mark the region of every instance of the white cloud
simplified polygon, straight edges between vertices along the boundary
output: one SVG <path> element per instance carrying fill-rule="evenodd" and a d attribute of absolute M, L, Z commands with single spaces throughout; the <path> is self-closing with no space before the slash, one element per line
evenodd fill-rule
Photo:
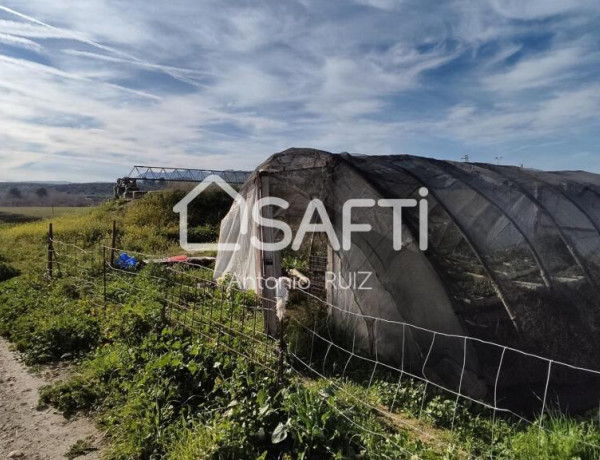
<path fill-rule="evenodd" d="M 566 126 L 576 132 L 586 129 L 590 122 L 600 127 L 597 116 L 600 111 L 600 86 L 594 84 L 579 89 L 552 94 L 549 98 L 539 103 L 526 108 L 516 105 L 500 105 L 491 110 L 484 111 L 469 105 L 458 105 L 452 108 L 443 122 L 437 124 L 437 128 L 453 134 L 461 138 L 484 144 L 496 143 L 501 144 L 516 139 L 529 140 L 562 132 Z"/>
<path fill-rule="evenodd" d="M 600 120 L 597 119 L 600 112 L 600 85 L 592 85 L 572 91 L 565 91 L 558 93 L 552 98 L 541 103 L 535 120 L 533 124 L 534 128 L 549 129 L 557 129 L 563 126 L 573 126 L 576 128 L 578 124 L 589 121 L 593 121 L 600 131 Z"/>
<path fill-rule="evenodd" d="M 530 19 L 541 19 L 557 15 L 564 14 L 591 8 L 598 5 L 592 0 L 580 0 L 576 1 L 568 0 L 492 0 L 491 3 L 497 11 L 504 16 L 515 19 L 523 20 Z"/>
<path fill-rule="evenodd" d="M 369 153 L 397 153 L 418 139 L 430 150 L 429 139 L 439 138 L 442 150 L 451 142 L 474 147 L 558 136 L 594 122 L 593 114 L 598 105 L 593 79 L 598 35 L 588 29 L 592 11 L 587 1 L 582 10 L 564 2 L 517 2 L 451 0 L 444 3 L 407 0 L 357 0 L 352 8 L 344 1 L 261 2 L 250 7 L 242 2 L 197 1 L 155 2 L 112 0 L 79 0 L 66 6 L 64 2 L 3 0 L 0 13 L 0 121 L 4 131 L 0 137 L 0 178 L 17 178 L 26 164 L 61 165 L 53 174 L 81 174 L 69 161 L 92 167 L 110 176 L 138 162 L 219 168 L 252 168 L 269 154 L 293 145 Z M 544 34 L 553 36 L 546 46 L 530 46 L 525 38 Z M 14 47 L 39 53 L 37 63 L 15 54 Z M 526 20 L 554 17 L 547 25 Z M 3 56 L 2 42 L 12 49 Z M 357 9 L 356 2 L 373 7 Z"/>
<path fill-rule="evenodd" d="M 569 48 L 554 49 L 543 54 L 522 59 L 513 67 L 507 71 L 485 77 L 483 83 L 492 91 L 512 91 L 547 86 L 561 80 L 571 77 L 573 71 L 579 67 L 591 62 L 596 62 L 599 55 L 582 46 L 574 46 Z"/>
<path fill-rule="evenodd" d="M 375 8 L 390 11 L 400 6 L 403 2 L 403 0 L 354 0 L 358 3 Z"/>

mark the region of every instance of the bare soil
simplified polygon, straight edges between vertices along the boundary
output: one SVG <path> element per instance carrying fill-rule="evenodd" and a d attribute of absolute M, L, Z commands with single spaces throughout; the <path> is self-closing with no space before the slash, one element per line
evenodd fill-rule
<path fill-rule="evenodd" d="M 33 374 L 9 349 L 7 342 L 0 338 L 0 460 L 8 459 L 47 460 L 63 459 L 77 441 L 85 441 L 85 445 L 98 449 L 78 458 L 90 460 L 100 458 L 102 437 L 90 420 L 83 418 L 66 419 L 52 408 L 46 407 L 38 407 L 39 389 L 57 378 L 56 372 L 49 371 Z"/>

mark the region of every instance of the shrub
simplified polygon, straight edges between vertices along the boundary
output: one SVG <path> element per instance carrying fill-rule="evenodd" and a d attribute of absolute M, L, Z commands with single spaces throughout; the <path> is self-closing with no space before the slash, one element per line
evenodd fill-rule
<path fill-rule="evenodd" d="M 209 243 L 218 241 L 219 235 L 219 229 L 217 226 L 209 225 L 202 225 L 204 226 L 188 227 L 188 241 L 191 243 Z"/>
<path fill-rule="evenodd" d="M 28 363 L 41 363 L 80 356 L 91 350 L 98 344 L 100 337 L 100 328 L 98 320 L 92 315 L 89 305 L 84 301 L 71 299 L 77 295 L 69 288 L 70 284 L 58 282 L 51 292 L 43 296 L 38 292 L 42 288 L 39 283 L 29 278 L 16 278 L 4 284 L 0 298 L 0 333 L 12 340 L 19 351 L 23 352 Z"/>
<path fill-rule="evenodd" d="M 42 363 L 80 356 L 92 350 L 98 343 L 100 336 L 100 328 L 97 320 L 81 312 L 79 307 L 66 304 L 63 312 L 50 316 L 42 309 L 36 310 L 17 319 L 14 324 L 14 329 L 11 336 L 18 350 L 24 353 L 28 363 Z"/>

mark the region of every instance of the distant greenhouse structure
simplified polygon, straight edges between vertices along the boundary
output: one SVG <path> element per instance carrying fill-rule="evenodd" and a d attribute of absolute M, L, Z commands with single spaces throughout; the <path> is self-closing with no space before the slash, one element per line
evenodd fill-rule
<path fill-rule="evenodd" d="M 404 209 L 402 226 L 403 248 L 399 251 L 392 250 L 393 215 L 390 209 L 379 207 L 353 209 L 353 222 L 371 224 L 371 232 L 354 233 L 350 250 L 334 250 L 322 234 L 309 235 L 301 249 L 309 264 L 308 276 L 323 289 L 315 294 L 332 307 L 328 314 L 337 331 L 354 339 L 356 347 L 386 362 L 398 364 L 401 356 L 415 372 L 426 371 L 432 380 L 456 387 L 459 379 L 464 391 L 480 399 L 512 398 L 512 406 L 526 406 L 532 394 L 542 394 L 547 370 L 517 356 L 507 356 L 500 377 L 498 349 L 485 345 L 487 341 L 578 366 L 597 370 L 600 357 L 600 176 L 584 172 L 546 172 L 516 167 L 474 163 L 460 163 L 405 155 L 389 156 L 369 156 L 330 153 L 311 149 L 290 149 L 268 158 L 250 177 L 240 192 L 249 205 L 265 195 L 282 198 L 290 203 L 289 208 L 272 207 L 272 218 L 286 222 L 293 230 L 297 230 L 309 202 L 316 197 L 324 202 L 338 238 L 342 239 L 342 207 L 345 201 L 358 198 L 385 199 L 413 198 L 420 201 L 419 189 L 426 187 L 429 192 L 429 250 L 419 250 L 419 216 L 417 207 Z M 221 242 L 240 244 L 240 251 L 218 253 L 216 274 L 231 273 L 245 280 L 282 275 L 282 261 L 288 253 L 255 250 L 249 240 L 263 231 L 252 224 L 249 233 L 240 232 L 240 203 L 235 203 L 221 226 Z M 563 370 L 554 375 L 551 392 L 561 404 L 573 408 L 591 406 L 600 391 L 599 378 Z M 372 272 L 368 290 L 321 285 L 325 269 L 340 274 Z M 400 329 L 401 322 L 439 333 L 433 344 L 430 334 Z M 492 394 L 494 385 L 500 384 L 502 394 Z M 481 339 L 467 343 L 458 337 Z M 270 235 L 276 242 L 282 235 Z"/>
<path fill-rule="evenodd" d="M 211 176 L 217 176 L 221 178 L 229 184 L 236 186 L 240 186 L 246 182 L 251 174 L 249 171 L 233 170 L 216 170 L 181 168 L 135 165 L 127 176 L 118 178 L 113 189 L 115 198 L 135 199 L 144 195 L 149 190 L 141 190 L 140 185 L 143 184 L 147 186 L 148 183 L 160 184 L 170 182 L 195 183 L 199 183 Z"/>
<path fill-rule="evenodd" d="M 133 179 L 139 180 L 158 181 L 187 182 L 201 182 L 211 175 L 216 175 L 222 178 L 228 183 L 238 185 L 244 184 L 250 175 L 249 171 L 231 170 L 217 170 L 164 167 L 147 166 L 135 165 L 127 177 Z"/>

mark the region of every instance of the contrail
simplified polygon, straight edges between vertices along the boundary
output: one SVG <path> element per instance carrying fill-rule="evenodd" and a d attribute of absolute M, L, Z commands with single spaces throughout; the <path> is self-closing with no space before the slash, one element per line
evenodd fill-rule
<path fill-rule="evenodd" d="M 155 67 L 156 65 L 138 58 L 125 52 L 119 50 L 88 39 L 77 34 L 71 31 L 59 28 L 17 11 L 5 6 L 0 5 L 0 11 L 4 11 L 8 13 L 36 24 L 58 32 L 74 40 L 116 55 L 131 61 L 131 63 L 146 66 Z M 165 73 L 178 80 L 196 87 L 202 87 L 205 86 L 191 79 L 182 76 L 172 71 L 159 67 L 156 69 Z"/>
<path fill-rule="evenodd" d="M 142 91 L 107 82 L 99 82 L 79 75 L 66 72 L 44 64 L 36 63 L 31 61 L 0 55 L 0 62 L 6 62 L 10 64 L 28 68 L 43 72 L 63 78 L 80 81 L 89 82 L 106 86 L 122 91 L 133 94 L 137 96 L 152 99 L 158 101 L 162 100 L 161 97 Z"/>
<path fill-rule="evenodd" d="M 126 59 L 95 53 L 70 49 L 66 49 L 62 52 L 69 55 L 84 57 L 118 63 L 124 63 L 143 68 L 160 71 L 171 75 L 176 74 L 181 77 L 181 79 L 211 75 L 215 75 L 212 72 L 169 66 L 138 61 L 133 61 Z M 203 84 L 194 80 L 190 80 L 198 86 L 208 86 Z M 181 76 L 181 74 L 186 74 L 190 77 Z"/>
<path fill-rule="evenodd" d="M 0 33 L 0 42 L 9 44 L 10 45 L 17 45 L 36 52 L 40 52 L 43 48 L 39 44 L 34 41 L 24 38 L 8 34 Z"/>
<path fill-rule="evenodd" d="M 24 14 L 0 4 L 0 10 L 4 11 L 31 22 L 58 32 L 75 40 L 103 50 L 109 52 L 122 56 L 135 61 L 140 61 L 139 59 L 121 51 L 101 44 L 85 38 L 68 30 L 62 29 L 41 21 L 33 17 Z"/>

